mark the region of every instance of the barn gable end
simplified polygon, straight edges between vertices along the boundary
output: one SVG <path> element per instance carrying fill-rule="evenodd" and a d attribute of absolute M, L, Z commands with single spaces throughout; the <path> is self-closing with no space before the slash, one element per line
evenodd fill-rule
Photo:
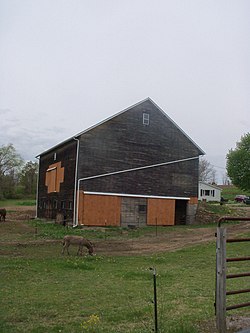
<path fill-rule="evenodd" d="M 38 196 L 39 200 L 38 216 L 44 217 L 46 204 L 48 209 L 54 206 L 51 202 L 56 195 L 60 202 L 66 201 L 64 206 L 61 202 L 60 207 L 64 211 L 64 215 L 74 220 L 75 225 L 79 222 L 79 216 L 84 207 L 80 205 L 79 193 L 92 192 L 122 195 L 171 197 L 184 198 L 186 203 L 189 198 L 197 198 L 199 155 L 205 154 L 151 99 L 147 99 L 117 114 L 103 122 L 81 133 L 59 145 L 40 155 L 40 172 Z M 50 159 L 55 153 L 64 170 L 64 180 L 61 184 L 60 193 L 46 193 L 46 188 L 44 184 L 44 174 L 54 162 Z M 176 224 L 175 218 L 181 214 L 175 214 L 175 207 L 182 207 L 182 216 L 184 211 L 183 206 L 174 201 L 170 204 L 173 212 L 171 224 Z M 138 199 L 138 206 L 134 217 L 138 220 L 140 205 Z M 115 200 L 120 205 L 116 212 L 122 211 L 122 200 Z M 161 207 L 171 207 L 164 200 Z M 49 215 L 54 217 L 58 210 L 58 206 L 54 213 Z M 115 224 L 121 225 L 121 219 L 117 220 Z M 95 205 L 89 201 L 88 197 L 88 205 Z M 42 203 L 43 198 L 47 203 Z M 154 207 L 150 204 L 146 207 Z M 95 198 L 95 203 L 99 200 Z"/>

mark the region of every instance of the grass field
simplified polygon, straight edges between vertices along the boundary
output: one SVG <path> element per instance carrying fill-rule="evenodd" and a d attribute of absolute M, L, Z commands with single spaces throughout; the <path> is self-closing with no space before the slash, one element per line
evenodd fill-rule
<path fill-rule="evenodd" d="M 79 332 L 132 333 L 152 332 L 154 327 L 153 304 L 153 277 L 149 267 L 155 267 L 157 271 L 157 281 L 159 332 L 170 333 L 198 333 L 214 332 L 214 309 L 215 263 L 215 246 L 214 242 L 182 249 L 170 252 L 146 255 L 126 256 L 109 256 L 97 254 L 93 256 L 76 257 L 73 253 L 69 256 L 62 257 L 61 252 L 61 246 L 60 242 L 28 243 L 18 243 L 17 241 L 29 240 L 58 239 L 62 237 L 65 232 L 61 226 L 23 221 L 24 232 L 17 228 L 11 233 L 11 224 L 1 224 L 1 233 L 6 235 L 3 243 L 0 247 L 0 271 L 1 278 L 0 295 L 0 331 L 5 333 L 20 332 L 44 333 L 50 332 L 81 333 Z M 248 251 L 247 245 L 241 243 L 236 250 L 239 256 Z M 143 232 L 133 234 L 135 238 L 143 237 L 154 230 L 146 228 Z M 95 234 L 90 230 L 90 235 L 96 239 L 103 239 L 103 233 L 99 231 Z M 108 234 L 109 240 L 119 236 L 115 230 L 110 229 Z M 240 263 L 231 264 L 230 272 L 238 272 Z M 233 288 L 243 288 L 244 282 L 233 281 Z M 234 313 L 249 314 L 246 309 Z M 172 228 L 164 229 L 158 231 L 163 232 L 171 232 Z M 34 234 L 34 226 L 39 228 L 38 234 Z M 229 255 L 233 255 L 236 249 L 231 248 Z M 245 294 L 241 298 L 241 302 L 247 301 Z M 181 226 L 182 233 L 186 229 Z M 234 302 L 238 301 L 236 296 Z"/>
<path fill-rule="evenodd" d="M 35 206 L 36 204 L 36 200 L 34 199 L 10 199 L 8 200 L 1 200 L 0 203 L 0 207 L 7 207 L 5 208 L 12 206 Z"/>
<path fill-rule="evenodd" d="M 234 186 L 230 186 L 223 188 L 221 195 L 226 199 L 231 200 L 229 201 L 234 202 L 234 200 L 235 196 L 240 194 L 249 196 L 250 194 L 249 192 L 241 190 L 238 188 Z"/>

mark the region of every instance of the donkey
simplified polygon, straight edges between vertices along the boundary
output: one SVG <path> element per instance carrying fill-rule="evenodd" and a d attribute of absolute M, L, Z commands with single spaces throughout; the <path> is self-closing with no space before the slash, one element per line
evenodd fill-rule
<path fill-rule="evenodd" d="M 88 251 L 89 255 L 93 255 L 94 250 L 93 249 L 93 244 L 88 240 L 80 236 L 68 235 L 66 235 L 63 240 L 63 245 L 62 254 L 64 254 L 65 249 L 67 249 L 67 253 L 69 256 L 69 251 L 68 249 L 71 244 L 74 244 L 79 245 L 77 255 L 81 254 L 82 256 L 83 246 L 84 246 L 88 248 Z"/>
<path fill-rule="evenodd" d="M 0 209 L 0 222 L 2 219 L 4 223 L 5 222 L 6 214 L 6 209 L 4 208 L 2 209 Z"/>

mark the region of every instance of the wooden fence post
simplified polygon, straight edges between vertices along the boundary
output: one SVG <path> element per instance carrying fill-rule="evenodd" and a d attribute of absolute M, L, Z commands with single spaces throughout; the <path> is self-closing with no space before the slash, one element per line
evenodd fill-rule
<path fill-rule="evenodd" d="M 216 324 L 218 333 L 226 333 L 226 228 L 219 227 L 217 228 L 216 251 Z"/>

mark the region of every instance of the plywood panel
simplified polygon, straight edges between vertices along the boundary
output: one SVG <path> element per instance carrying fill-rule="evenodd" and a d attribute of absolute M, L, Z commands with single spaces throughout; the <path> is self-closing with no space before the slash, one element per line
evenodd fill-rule
<path fill-rule="evenodd" d="M 45 185 L 48 187 L 47 191 L 48 193 L 55 192 L 56 192 L 56 179 L 57 169 L 55 168 L 48 170 L 46 173 Z"/>
<path fill-rule="evenodd" d="M 83 195 L 81 198 L 79 208 L 79 222 L 84 225 L 91 226 L 120 226 L 120 216 L 121 198 L 116 196 L 94 195 Z"/>
<path fill-rule="evenodd" d="M 165 199 L 148 199 L 147 225 L 152 225 L 164 225 L 174 225 L 175 223 L 175 200 Z"/>
<path fill-rule="evenodd" d="M 45 184 L 48 188 L 47 191 L 47 193 L 56 192 L 60 192 L 60 184 L 64 182 L 64 167 L 61 167 L 61 162 L 60 162 L 50 165 L 46 172 L 45 183 Z"/>

